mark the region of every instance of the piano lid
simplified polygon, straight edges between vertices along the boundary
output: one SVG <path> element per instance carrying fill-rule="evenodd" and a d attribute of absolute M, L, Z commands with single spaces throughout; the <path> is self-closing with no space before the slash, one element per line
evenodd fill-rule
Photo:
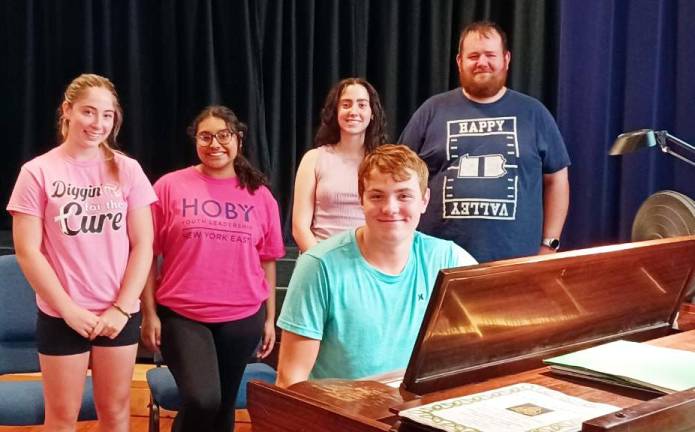
<path fill-rule="evenodd" d="M 473 266 L 442 270 L 438 276 L 402 385 L 406 391 L 423 394 L 540 366 L 543 358 L 617 339 L 643 340 L 668 333 L 675 318 L 695 265 L 695 236 L 682 237 L 593 248 L 546 255 L 500 261 Z"/>

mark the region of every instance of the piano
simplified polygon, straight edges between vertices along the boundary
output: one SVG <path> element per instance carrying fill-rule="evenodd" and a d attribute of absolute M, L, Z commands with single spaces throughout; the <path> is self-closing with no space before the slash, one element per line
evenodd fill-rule
<path fill-rule="evenodd" d="M 621 339 L 695 351 L 695 330 L 678 332 L 673 329 L 685 295 L 693 290 L 695 263 L 695 235 L 608 246 L 508 260 L 443 270 L 439 274 L 416 342 L 406 370 L 362 380 L 343 380 L 331 379 L 301 382 L 284 389 L 267 383 L 251 382 L 248 389 L 248 408 L 255 431 L 336 431 L 353 432 L 392 431 L 405 432 L 433 430 L 398 417 L 398 411 L 437 401 L 482 392 L 517 383 L 532 383 L 591 401 L 616 405 L 621 411 L 584 422 L 581 431 L 678 431 L 695 430 L 695 389 L 663 396 L 645 391 L 552 374 L 542 363 L 542 359 Z M 682 316 L 692 321 L 693 310 L 683 308 Z"/>

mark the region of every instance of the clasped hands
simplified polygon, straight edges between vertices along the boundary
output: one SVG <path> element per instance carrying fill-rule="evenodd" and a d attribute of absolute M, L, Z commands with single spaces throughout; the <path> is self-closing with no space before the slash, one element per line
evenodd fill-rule
<path fill-rule="evenodd" d="M 104 336 L 113 339 L 118 336 L 129 319 L 114 307 L 110 307 L 99 315 L 81 307 L 76 306 L 62 317 L 67 324 L 83 337 L 87 339 L 92 340 L 99 336 Z"/>

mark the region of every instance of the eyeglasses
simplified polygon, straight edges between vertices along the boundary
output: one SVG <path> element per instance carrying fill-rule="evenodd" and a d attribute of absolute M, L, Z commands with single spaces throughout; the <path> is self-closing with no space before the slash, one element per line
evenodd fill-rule
<path fill-rule="evenodd" d="M 195 136 L 197 140 L 199 145 L 204 146 L 208 146 L 212 144 L 213 138 L 216 139 L 219 144 L 224 145 L 229 144 L 235 134 L 226 128 L 215 133 L 207 132 L 200 132 Z"/>

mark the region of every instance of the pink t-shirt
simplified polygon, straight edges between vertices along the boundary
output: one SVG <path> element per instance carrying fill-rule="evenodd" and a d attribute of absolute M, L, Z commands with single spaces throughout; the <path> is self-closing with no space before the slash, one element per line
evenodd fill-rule
<path fill-rule="evenodd" d="M 80 161 L 71 159 L 60 146 L 28 162 L 22 167 L 7 208 L 12 213 L 23 213 L 41 218 L 43 223 L 43 240 L 41 249 L 57 276 L 63 288 L 75 303 L 91 311 L 99 313 L 109 307 L 117 297 L 128 260 L 130 246 L 126 223 L 128 211 L 150 205 L 157 199 L 152 187 L 136 160 L 117 153 L 115 157 L 119 172 L 117 183 L 109 172 L 108 164 L 104 160 Z M 58 313 L 37 295 L 37 304 L 44 313 L 57 317 Z"/>
<path fill-rule="evenodd" d="M 160 280 L 155 294 L 157 302 L 188 318 L 203 322 L 218 322 L 238 320 L 253 315 L 270 294 L 260 261 L 273 261 L 285 254 L 280 223 L 278 205 L 267 187 L 259 187 L 253 195 L 246 189 L 241 189 L 236 178 L 216 179 L 206 176 L 193 167 L 166 174 L 154 184 L 160 202 L 153 206 L 155 225 L 155 253 L 163 256 Z"/>

